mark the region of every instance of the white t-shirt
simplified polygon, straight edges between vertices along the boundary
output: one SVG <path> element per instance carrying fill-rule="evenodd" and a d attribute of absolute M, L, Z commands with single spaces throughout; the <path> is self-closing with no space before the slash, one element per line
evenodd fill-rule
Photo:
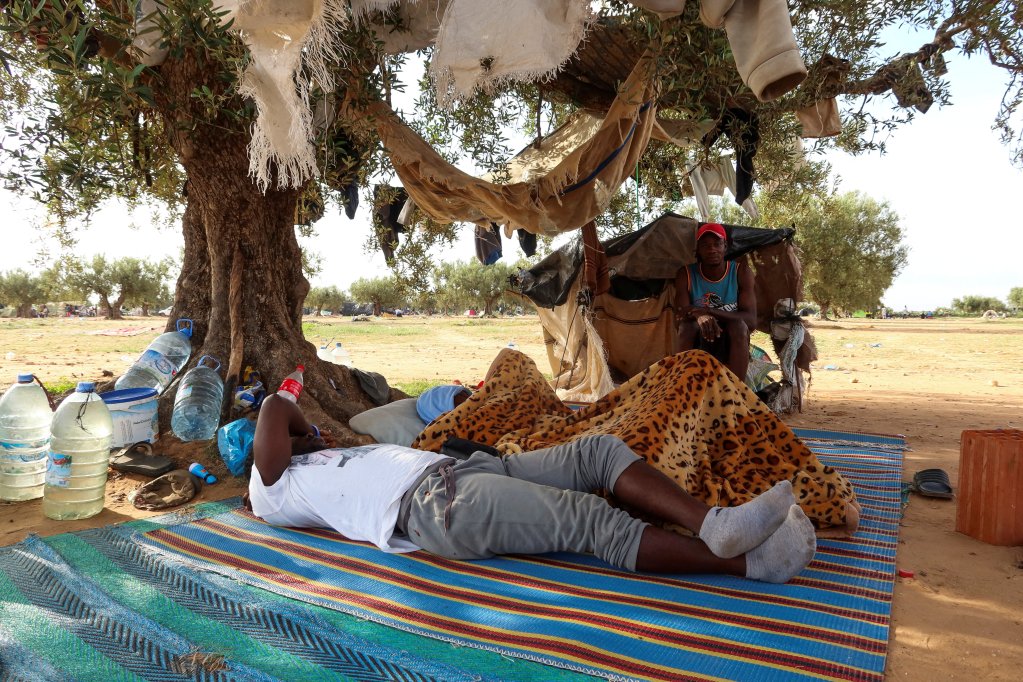
<path fill-rule="evenodd" d="M 395 445 L 382 444 L 321 451 L 293 457 L 290 466 L 272 486 L 265 486 L 256 467 L 251 473 L 249 492 L 253 513 L 271 524 L 292 527 L 330 527 L 352 540 L 367 541 L 388 552 L 409 552 L 420 548 L 404 538 L 393 538 L 401 497 L 429 465 L 447 458 L 442 455 Z"/>

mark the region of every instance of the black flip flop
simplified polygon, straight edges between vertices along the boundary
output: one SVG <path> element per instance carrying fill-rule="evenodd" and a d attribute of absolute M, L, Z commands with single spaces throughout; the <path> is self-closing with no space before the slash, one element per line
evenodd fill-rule
<path fill-rule="evenodd" d="M 138 474 L 150 477 L 157 477 L 175 468 L 175 463 L 166 457 L 153 454 L 152 444 L 142 441 L 123 448 L 115 453 L 110 460 L 110 467 L 117 471 Z"/>
<path fill-rule="evenodd" d="M 954 495 L 950 482 L 949 476 L 944 470 L 935 468 L 922 470 L 916 473 L 913 478 L 913 490 L 923 496 L 946 499 L 952 499 Z"/>

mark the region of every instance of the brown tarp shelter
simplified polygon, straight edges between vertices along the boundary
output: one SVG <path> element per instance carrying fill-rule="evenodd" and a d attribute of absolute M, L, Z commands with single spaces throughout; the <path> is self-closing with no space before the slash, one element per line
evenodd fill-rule
<path fill-rule="evenodd" d="M 676 333 L 674 321 L 675 277 L 681 268 L 695 261 L 695 233 L 701 222 L 669 212 L 637 231 L 602 243 L 611 287 L 601 294 L 590 290 L 584 273 L 585 247 L 581 238 L 564 246 L 533 267 L 513 277 L 513 288 L 538 306 L 553 376 L 552 384 L 564 400 L 593 400 L 610 391 L 614 385 L 675 351 Z M 802 300 L 802 273 L 792 238 L 793 228 L 765 229 L 725 225 L 730 238 L 729 259 L 747 258 L 754 271 L 758 314 L 757 329 L 769 334 L 801 324 L 786 302 Z M 815 354 L 809 335 L 798 334 L 799 345 L 789 350 L 799 368 L 806 371 Z M 805 386 L 800 372 L 791 378 L 793 405 L 797 407 Z M 781 358 L 786 346 L 786 339 L 774 339 L 774 352 Z"/>

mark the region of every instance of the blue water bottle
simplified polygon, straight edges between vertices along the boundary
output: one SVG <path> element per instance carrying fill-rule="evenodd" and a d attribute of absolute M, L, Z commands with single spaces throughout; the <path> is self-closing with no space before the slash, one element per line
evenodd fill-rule
<path fill-rule="evenodd" d="M 204 355 L 198 361 L 195 367 L 188 371 L 183 377 L 176 393 L 171 422 L 172 431 L 182 441 L 208 440 L 214 438 L 219 423 L 224 391 L 224 384 L 219 374 L 220 364 L 213 356 Z"/>

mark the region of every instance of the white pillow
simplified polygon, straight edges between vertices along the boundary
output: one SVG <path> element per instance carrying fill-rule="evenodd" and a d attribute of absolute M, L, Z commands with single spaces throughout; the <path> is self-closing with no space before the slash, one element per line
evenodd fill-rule
<path fill-rule="evenodd" d="M 395 444 L 408 447 L 426 426 L 417 414 L 415 397 L 392 402 L 385 405 L 367 410 L 352 417 L 349 423 L 351 429 L 357 433 L 371 436 L 379 443 Z"/>

